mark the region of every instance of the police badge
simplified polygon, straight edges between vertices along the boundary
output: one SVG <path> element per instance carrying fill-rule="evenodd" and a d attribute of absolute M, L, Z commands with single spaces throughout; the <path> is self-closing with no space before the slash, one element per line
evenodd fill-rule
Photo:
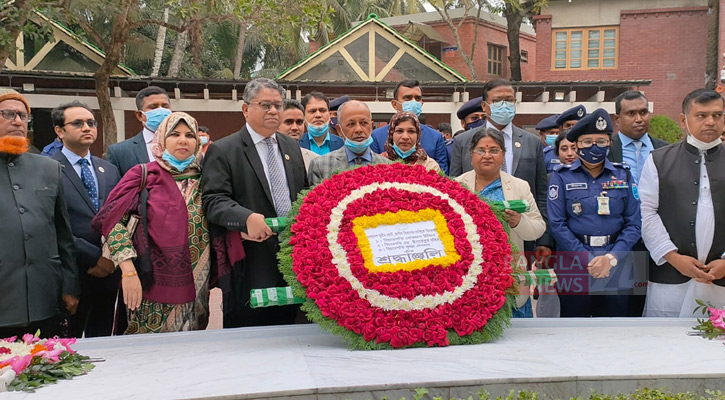
<path fill-rule="evenodd" d="M 572 213 L 578 216 L 582 213 L 582 203 L 578 201 L 574 202 L 573 202 L 571 207 L 572 211 Z"/>
<path fill-rule="evenodd" d="M 577 116 L 580 118 L 582 118 L 584 115 L 584 110 L 581 108 L 579 108 L 577 112 Z"/>
<path fill-rule="evenodd" d="M 607 127 L 607 122 L 601 117 L 599 117 L 596 122 L 596 129 L 600 131 L 604 131 Z"/>

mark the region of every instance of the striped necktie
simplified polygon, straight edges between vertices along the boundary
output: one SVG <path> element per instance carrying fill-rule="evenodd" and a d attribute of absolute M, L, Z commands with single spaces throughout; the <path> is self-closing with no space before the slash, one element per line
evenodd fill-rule
<path fill-rule="evenodd" d="M 289 191 L 283 167 L 279 161 L 275 147 L 276 139 L 272 137 L 263 139 L 267 146 L 267 155 L 266 159 L 269 176 L 269 183 L 275 209 L 278 217 L 285 217 L 289 212 L 291 208 L 291 203 Z"/>

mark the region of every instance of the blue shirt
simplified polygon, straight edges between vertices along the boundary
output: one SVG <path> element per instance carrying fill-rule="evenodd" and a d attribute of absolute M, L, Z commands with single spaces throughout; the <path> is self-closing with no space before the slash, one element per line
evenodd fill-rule
<path fill-rule="evenodd" d="M 636 186 L 633 182 L 627 166 L 605 160 L 603 172 L 594 179 L 582 165 L 578 159 L 570 165 L 563 165 L 555 169 L 549 180 L 547 208 L 550 230 L 555 238 L 558 250 L 582 252 L 601 251 L 613 253 L 620 262 L 641 237 L 641 220 L 639 202 Z M 579 239 L 577 235 L 601 236 L 608 235 L 618 235 L 616 241 L 603 247 L 593 248 Z M 609 215 L 598 215 L 598 199 L 604 191 L 609 199 Z M 603 190 L 602 184 L 610 181 L 624 181 L 627 187 Z"/>
<path fill-rule="evenodd" d="M 622 162 L 630 166 L 631 173 L 634 178 L 635 183 L 638 183 L 642 171 L 638 169 L 636 157 L 636 148 L 634 142 L 634 140 L 618 131 L 618 135 L 622 145 Z M 653 145 L 647 132 L 640 140 L 643 143 L 640 151 L 641 165 L 644 168 L 644 163 L 652 150 L 653 150 Z"/>
<path fill-rule="evenodd" d="M 357 165 L 355 161 L 356 157 L 360 157 L 364 160 L 360 165 L 368 165 L 372 163 L 372 155 L 369 147 L 362 155 L 358 155 L 349 150 L 346 146 L 345 148 L 346 154 L 347 154 L 348 162 L 349 166 L 353 166 Z"/>
<path fill-rule="evenodd" d="M 63 148 L 63 144 L 60 140 L 56 138 L 55 140 L 43 148 L 41 155 L 46 156 L 50 156 L 54 155 L 57 151 Z"/>
<path fill-rule="evenodd" d="M 555 152 L 553 146 L 546 146 L 543 150 L 544 154 L 545 162 L 547 173 L 551 173 L 557 165 L 561 165 L 561 162 Z"/>
<path fill-rule="evenodd" d="M 81 157 L 76 154 L 68 149 L 64 147 L 59 151 L 67 158 L 69 162 L 73 167 L 79 178 L 81 178 L 81 165 L 77 162 L 83 158 L 89 161 L 89 168 L 95 182 L 96 188 L 98 188 L 98 181 L 94 165 L 93 164 L 91 155 L 90 150 L 85 157 Z"/>
<path fill-rule="evenodd" d="M 438 163 L 442 171 L 448 174 L 449 166 L 448 152 L 442 134 L 426 125 L 421 125 L 422 130 L 421 145 L 428 155 Z M 385 151 L 385 144 L 388 138 L 388 125 L 376 129 L 371 133 L 374 140 L 371 146 L 371 150 L 377 154 L 380 154 Z"/>
<path fill-rule="evenodd" d="M 315 137 L 308 133 L 307 134 L 309 139 L 310 145 L 310 150 L 315 153 L 319 155 L 325 155 L 331 152 L 330 145 L 330 134 L 328 133 L 326 134 L 324 139 L 322 145 L 318 146 L 317 142 L 315 141 Z"/>

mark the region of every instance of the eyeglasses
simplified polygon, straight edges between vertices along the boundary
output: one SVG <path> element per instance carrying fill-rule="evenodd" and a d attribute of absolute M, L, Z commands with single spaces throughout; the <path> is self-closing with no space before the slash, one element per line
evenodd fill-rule
<path fill-rule="evenodd" d="M 26 112 L 11 110 L 0 110 L 0 113 L 4 119 L 11 121 L 14 121 L 19 116 L 22 122 L 27 122 L 30 120 L 31 116 Z"/>
<path fill-rule="evenodd" d="M 610 145 L 610 140 L 608 139 L 599 139 L 595 141 L 591 139 L 585 139 L 577 142 L 577 147 L 580 148 L 589 148 L 593 146 L 595 144 L 599 147 L 606 147 Z"/>
<path fill-rule="evenodd" d="M 295 124 L 298 125 L 303 125 L 304 123 L 304 119 L 287 119 L 283 121 L 284 124 L 289 125 Z"/>
<path fill-rule="evenodd" d="M 503 151 L 499 148 L 484 149 L 482 148 L 477 148 L 473 150 L 473 153 L 480 156 L 484 156 L 487 154 L 494 157 L 502 153 Z"/>
<path fill-rule="evenodd" d="M 70 122 L 64 123 L 63 126 L 70 125 L 74 128 L 78 129 L 82 129 L 85 123 L 86 124 L 87 124 L 89 128 L 96 128 L 98 125 L 98 121 L 94 119 L 83 120 L 79 119 L 78 120 L 74 120 Z"/>
<path fill-rule="evenodd" d="M 515 106 L 515 103 L 512 101 L 504 100 L 500 100 L 498 101 L 490 102 L 489 105 L 495 107 L 500 107 L 504 106 L 513 107 Z"/>
<path fill-rule="evenodd" d="M 281 112 L 283 110 L 284 104 L 282 103 L 275 103 L 263 101 L 252 103 L 258 105 L 262 110 L 267 111 L 269 111 L 273 106 L 277 111 Z"/>

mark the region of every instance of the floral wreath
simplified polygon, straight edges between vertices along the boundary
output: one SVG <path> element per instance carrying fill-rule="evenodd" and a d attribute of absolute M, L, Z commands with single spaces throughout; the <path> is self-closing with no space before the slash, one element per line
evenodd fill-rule
<path fill-rule="evenodd" d="M 507 295 L 512 287 L 511 250 L 507 234 L 497 215 L 485 203 L 459 183 L 417 165 L 394 164 L 359 167 L 333 176 L 300 196 L 293 206 L 287 228 L 281 237 L 280 268 L 295 295 L 306 299 L 302 307 L 310 319 L 329 331 L 343 336 L 352 349 L 400 348 L 415 346 L 439 346 L 487 342 L 502 335 L 511 317 L 511 297 Z M 429 231 L 438 237 L 441 248 L 419 249 L 402 256 L 375 256 L 366 232 L 386 225 L 426 223 Z"/>

